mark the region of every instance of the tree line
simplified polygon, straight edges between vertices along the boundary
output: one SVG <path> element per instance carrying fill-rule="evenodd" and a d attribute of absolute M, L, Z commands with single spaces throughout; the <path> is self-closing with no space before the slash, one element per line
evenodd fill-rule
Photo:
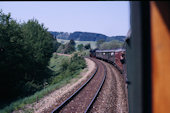
<path fill-rule="evenodd" d="M 58 53 L 71 54 L 76 51 L 76 47 L 75 46 L 76 44 L 74 40 L 72 38 L 68 43 L 64 44 L 60 44 L 57 50 Z M 77 45 L 77 50 L 80 51 L 91 49 L 91 47 L 90 43 L 88 43 L 85 45 L 81 44 Z"/>
<path fill-rule="evenodd" d="M 19 23 L 11 17 L 10 13 L 6 14 L 5 15 L 1 9 L 0 14 L 0 77 L 1 75 L 0 82 L 0 90 L 4 92 L 1 93 L 0 100 L 0 105 L 2 105 L 2 103 L 7 103 L 12 100 L 20 98 L 31 94 L 35 92 L 43 87 L 43 83 L 50 75 L 47 66 L 53 52 L 56 51 L 59 45 L 57 41 L 53 39 L 52 35 L 47 31 L 48 29 L 44 27 L 44 25 L 39 23 L 38 20 L 34 19 L 28 20 L 27 22 Z"/>
<path fill-rule="evenodd" d="M 96 43 L 97 50 L 98 49 L 103 49 L 101 50 L 108 49 L 115 49 L 122 48 L 123 44 L 123 42 L 117 40 L 113 40 L 109 42 L 105 42 L 105 40 L 98 40 Z"/>

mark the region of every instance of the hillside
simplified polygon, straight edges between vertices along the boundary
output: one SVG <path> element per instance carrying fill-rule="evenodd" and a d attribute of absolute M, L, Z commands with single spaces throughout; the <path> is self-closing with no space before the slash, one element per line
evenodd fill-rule
<path fill-rule="evenodd" d="M 65 32 L 57 32 L 49 31 L 53 36 L 54 37 L 57 39 L 62 39 L 67 40 L 74 39 L 76 41 L 97 41 L 102 39 L 108 42 L 109 41 L 116 40 L 120 41 L 124 41 L 125 37 L 126 36 L 111 36 L 111 37 L 101 34 L 97 33 L 83 32 L 77 32 L 79 31 L 71 33 Z"/>
<path fill-rule="evenodd" d="M 54 37 L 57 39 L 61 39 L 68 40 L 68 37 L 71 35 L 67 32 L 57 32 L 49 31 L 53 36 Z"/>
<path fill-rule="evenodd" d="M 114 36 L 110 37 L 107 37 L 106 41 L 109 42 L 107 41 L 117 40 L 123 42 L 124 42 L 125 38 L 125 36 Z"/>
<path fill-rule="evenodd" d="M 79 41 L 93 41 L 102 40 L 100 39 L 106 40 L 107 38 L 107 36 L 100 34 L 95 33 L 81 32 L 74 32 L 72 33 L 71 33 L 68 39 L 70 40 L 71 39 Z"/>

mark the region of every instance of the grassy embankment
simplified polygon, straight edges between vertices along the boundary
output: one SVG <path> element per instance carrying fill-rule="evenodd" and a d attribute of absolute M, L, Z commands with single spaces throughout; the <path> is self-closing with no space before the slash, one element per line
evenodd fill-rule
<path fill-rule="evenodd" d="M 59 56 L 55 54 L 53 54 L 53 56 L 50 60 L 49 66 L 48 67 L 52 72 L 52 77 L 44 84 L 44 88 L 41 90 L 35 93 L 34 95 L 27 97 L 24 98 L 12 103 L 8 106 L 1 110 L 0 109 L 0 113 L 8 113 L 14 111 L 12 110 L 17 110 L 21 109 L 24 110 L 24 106 L 27 104 L 30 104 L 37 101 L 46 95 L 55 90 L 62 87 L 63 86 L 68 83 L 69 83 L 72 78 L 78 77 L 79 74 L 86 66 L 85 60 L 81 57 L 76 54 L 72 57 L 70 58 L 67 56 Z M 30 111 L 24 111 L 27 112 L 32 112 Z"/>

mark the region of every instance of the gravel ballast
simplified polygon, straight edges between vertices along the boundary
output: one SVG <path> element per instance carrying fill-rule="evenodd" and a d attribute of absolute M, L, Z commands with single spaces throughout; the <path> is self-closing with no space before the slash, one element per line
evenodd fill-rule
<path fill-rule="evenodd" d="M 52 108 L 57 105 L 61 104 L 62 101 L 69 97 L 72 93 L 78 89 L 80 85 L 81 85 L 90 77 L 93 72 L 94 74 L 94 72 L 96 68 L 96 64 L 91 60 L 87 58 L 85 58 L 86 64 L 87 64 L 87 68 L 84 69 L 80 74 L 78 78 L 75 78 L 71 80 L 71 82 L 61 88 L 54 91 L 41 99 L 37 102 L 35 102 L 32 104 L 26 105 L 24 111 L 21 110 L 12 112 L 15 113 L 24 113 L 26 111 L 30 111 L 34 113 L 46 113 L 50 111 L 51 111 Z"/>
<path fill-rule="evenodd" d="M 126 86 L 123 75 L 122 76 L 118 70 L 113 66 L 112 65 L 105 62 L 103 62 L 106 66 L 107 70 L 107 74 L 105 82 L 102 88 L 100 93 L 92 107 L 92 110 L 91 108 L 90 113 L 128 113 L 128 106 L 127 93 L 125 87 L 126 89 Z"/>

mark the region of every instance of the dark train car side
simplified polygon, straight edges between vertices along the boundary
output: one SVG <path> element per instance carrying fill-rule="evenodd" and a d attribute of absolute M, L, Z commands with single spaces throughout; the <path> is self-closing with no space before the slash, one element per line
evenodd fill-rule
<path fill-rule="evenodd" d="M 99 59 L 103 60 L 112 64 L 122 73 L 124 72 L 125 62 L 125 49 L 115 49 L 111 50 L 98 50 L 90 51 L 90 57 L 95 57 Z"/>

